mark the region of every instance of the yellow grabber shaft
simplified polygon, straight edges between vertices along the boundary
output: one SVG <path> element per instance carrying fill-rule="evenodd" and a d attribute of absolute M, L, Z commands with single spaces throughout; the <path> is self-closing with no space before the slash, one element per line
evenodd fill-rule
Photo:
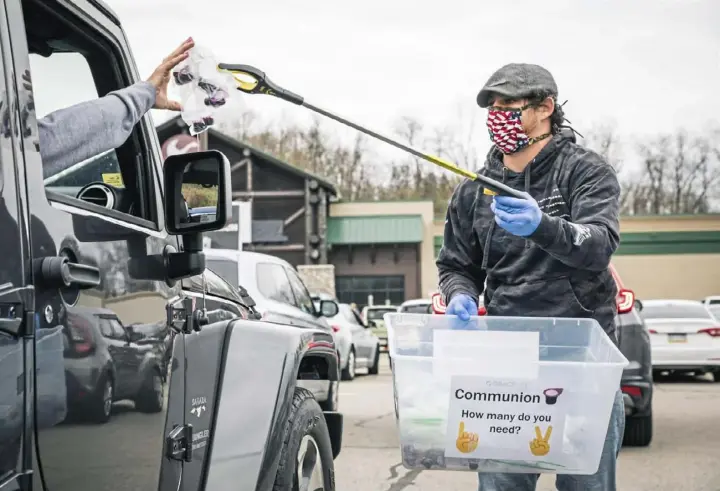
<path fill-rule="evenodd" d="M 232 75 L 237 85 L 237 89 L 248 94 L 263 94 L 270 95 L 307 108 L 317 113 L 329 118 L 427 161 L 465 178 L 482 182 L 485 188 L 485 194 L 512 196 L 523 199 L 525 194 L 496 180 L 462 168 L 441 158 L 427 154 L 339 116 L 309 103 L 302 97 L 275 84 L 268 79 L 264 72 L 250 65 L 244 65 L 220 63 L 217 67 L 219 71 L 228 73 Z"/>

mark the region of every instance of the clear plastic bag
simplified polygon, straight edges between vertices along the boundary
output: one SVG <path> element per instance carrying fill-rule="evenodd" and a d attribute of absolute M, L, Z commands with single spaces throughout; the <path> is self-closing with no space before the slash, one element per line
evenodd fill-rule
<path fill-rule="evenodd" d="M 177 66 L 172 73 L 172 81 L 174 86 L 179 93 L 182 105 L 181 117 L 188 125 L 192 136 L 196 135 L 214 126 L 221 111 L 226 105 L 235 88 L 235 83 L 232 75 L 218 71 L 217 67 L 218 63 L 210 51 L 203 47 L 195 46 L 190 52 L 189 58 Z"/>

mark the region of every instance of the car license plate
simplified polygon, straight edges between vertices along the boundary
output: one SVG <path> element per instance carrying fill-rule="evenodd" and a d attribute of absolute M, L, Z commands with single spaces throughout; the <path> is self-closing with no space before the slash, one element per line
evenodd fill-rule
<path fill-rule="evenodd" d="M 671 343 L 686 343 L 687 341 L 687 335 L 684 333 L 677 333 L 673 334 L 668 334 L 668 342 Z"/>

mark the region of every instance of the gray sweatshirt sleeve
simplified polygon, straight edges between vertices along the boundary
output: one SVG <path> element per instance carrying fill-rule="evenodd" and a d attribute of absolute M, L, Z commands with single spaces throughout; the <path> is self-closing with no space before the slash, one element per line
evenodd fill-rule
<path fill-rule="evenodd" d="M 38 121 L 39 142 L 40 152 L 43 162 L 43 177 L 53 175 L 73 165 L 103 152 L 119 147 L 127 140 L 136 124 L 155 103 L 156 89 L 148 82 L 139 82 L 129 87 L 110 93 L 103 97 L 52 112 Z"/>
<path fill-rule="evenodd" d="M 611 257 L 619 246 L 620 185 L 614 168 L 597 158 L 598 161 L 581 162 L 571 182 L 570 197 L 571 221 L 544 214 L 536 231 L 529 237 L 549 254 L 570 267 L 593 271 L 603 271 L 608 267 Z"/>

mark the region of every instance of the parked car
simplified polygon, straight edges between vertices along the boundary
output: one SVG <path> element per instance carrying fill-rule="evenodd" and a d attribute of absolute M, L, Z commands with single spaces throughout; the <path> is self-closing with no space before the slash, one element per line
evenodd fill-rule
<path fill-rule="evenodd" d="M 380 340 L 372 331 L 369 325 L 364 324 L 359 313 L 348 304 L 343 303 L 339 305 L 339 313 L 328 320 L 337 337 L 337 341 L 340 351 L 341 367 L 343 380 L 351 380 L 355 378 L 357 368 L 366 368 L 371 375 L 378 374 L 379 368 Z"/>
<path fill-rule="evenodd" d="M 321 300 L 317 310 L 308 290 L 294 268 L 287 262 L 274 256 L 254 252 L 218 249 L 207 249 L 205 253 L 207 267 L 230 283 L 233 287 L 245 290 L 254 301 L 256 310 L 260 313 L 261 320 L 267 322 L 325 331 L 334 338 L 333 332 L 327 320 L 339 312 L 338 304 L 332 300 Z M 326 379 L 320 381 L 304 380 L 299 384 L 312 392 L 324 410 L 335 411 L 338 404 L 337 382 L 332 382 Z"/>
<path fill-rule="evenodd" d="M 711 373 L 716 382 L 720 382 L 720 323 L 703 302 L 688 300 L 656 299 L 643 302 L 642 315 L 648 327 L 652 344 L 653 371 L 657 373 L 667 372 L 703 374 Z"/>
<path fill-rule="evenodd" d="M 715 318 L 720 319 L 720 296 L 709 296 L 702 300 L 703 302 L 713 315 Z"/>
<path fill-rule="evenodd" d="M 714 295 L 716 296 L 711 296 L 705 297 L 701 302 L 707 306 L 720 305 L 720 295 Z"/>
<path fill-rule="evenodd" d="M 405 313 L 416 313 L 425 314 L 432 313 L 432 299 L 414 299 L 403 302 L 398 309 L 398 312 Z"/>
<path fill-rule="evenodd" d="M 352 380 L 355 374 L 353 365 L 353 372 L 351 377 L 348 372 L 348 359 L 352 342 L 352 332 L 347 329 L 341 329 L 337 323 L 333 323 L 330 319 L 327 319 L 332 330 L 338 352 L 338 358 L 340 363 L 341 377 L 345 380 Z M 317 311 L 321 310 L 321 301 L 325 300 L 329 300 L 337 302 L 335 298 L 325 293 L 311 293 L 311 297 Z M 336 318 L 339 313 L 331 319 Z"/>
<path fill-rule="evenodd" d="M 134 402 L 136 410 L 147 413 L 161 412 L 164 404 L 164 387 L 167 370 L 162 356 L 165 351 L 164 339 L 159 352 L 150 344 L 138 343 L 147 337 L 124 324 L 111 309 L 80 307 L 68 307 L 67 320 L 64 330 L 64 355 L 69 415 L 90 419 L 101 424 L 110 420 L 114 401 L 129 400 Z M 170 337 L 170 331 L 165 334 Z"/>
<path fill-rule="evenodd" d="M 643 447 L 650 445 L 653 434 L 652 399 L 653 396 L 652 359 L 648 330 L 640 314 L 644 303 L 637 299 L 633 291 L 625 287 L 616 269 L 611 263 L 610 269 L 616 282 L 618 293 L 616 299 L 618 316 L 616 321 L 618 344 L 620 350 L 630 363 L 624 370 L 621 379 L 621 388 L 624 400 L 626 420 L 623 444 L 627 446 Z"/>
<path fill-rule="evenodd" d="M 387 313 L 396 313 L 399 307 L 395 305 L 373 305 L 363 307 L 361 314 L 363 323 L 369 325 L 375 335 L 379 338 L 381 350 L 386 352 L 388 348 L 388 341 L 387 330 L 385 326 L 383 316 Z"/>
<path fill-rule="evenodd" d="M 634 292 L 624 286 L 620 277 L 612 263 L 610 269 L 618 289 L 616 300 L 618 316 L 617 321 L 617 336 L 620 350 L 629 361 L 628 367 L 622 372 L 621 385 L 625 404 L 626 424 L 625 428 L 624 445 L 631 446 L 648 446 L 652 439 L 652 397 L 653 393 L 650 339 L 645 323 L 639 314 L 644 304 L 635 298 Z M 446 308 L 441 293 L 435 293 L 432 297 L 433 310 L 434 314 L 445 314 Z M 479 300 L 478 315 L 487 315 L 482 296 Z"/>

